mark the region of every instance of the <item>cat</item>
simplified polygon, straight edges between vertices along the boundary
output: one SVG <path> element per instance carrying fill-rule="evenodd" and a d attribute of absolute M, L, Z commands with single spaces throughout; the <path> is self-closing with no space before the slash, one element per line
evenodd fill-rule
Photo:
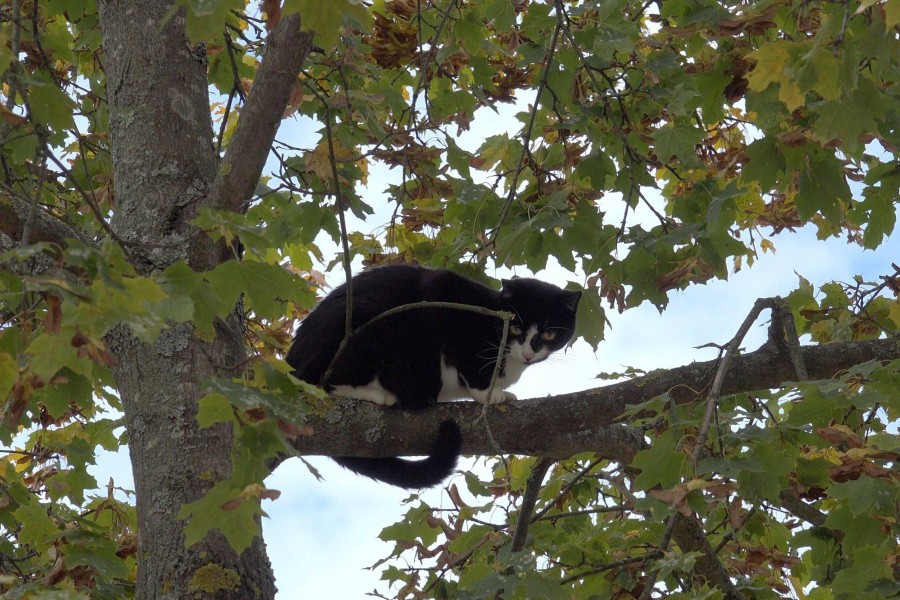
<path fill-rule="evenodd" d="M 322 387 L 334 395 L 370 401 L 383 406 L 397 405 L 404 410 L 419 410 L 436 403 L 469 397 L 481 402 L 499 403 L 516 398 L 504 389 L 517 381 L 526 367 L 565 347 L 574 333 L 576 309 L 582 292 L 568 291 L 536 279 L 520 278 L 505 279 L 500 292 L 450 270 L 432 269 L 409 264 L 393 264 L 365 270 L 352 278 L 352 337 L 335 360 L 345 332 L 347 293 L 345 284 L 335 288 L 301 323 L 285 360 L 299 379 Z M 394 458 L 333 457 L 339 464 L 357 473 L 403 488 L 427 488 L 441 483 L 455 469 L 462 443 L 461 431 L 454 421 L 443 421 L 429 457 L 419 461 Z M 512 312 L 505 355 L 491 398 L 486 397 L 497 359 L 504 321 L 496 317 L 450 308 L 413 308 L 362 326 L 389 309 L 421 301 L 458 303 Z"/>

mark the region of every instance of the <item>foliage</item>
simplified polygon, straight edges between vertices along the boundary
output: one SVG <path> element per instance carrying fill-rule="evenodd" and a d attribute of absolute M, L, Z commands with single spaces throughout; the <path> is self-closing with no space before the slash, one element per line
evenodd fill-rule
<path fill-rule="evenodd" d="M 209 381 L 200 424 L 231 422 L 237 430 L 233 478 L 216 484 L 204 499 L 182 509 L 189 544 L 218 527 L 236 547 L 246 547 L 255 533 L 262 500 L 278 496 L 260 485 L 271 463 L 302 430 L 302 414 L 321 407 L 312 389 L 296 402 L 296 385 L 279 359 L 297 319 L 314 305 L 321 267 L 342 261 L 325 247 L 341 242 L 344 211 L 365 223 L 345 235 L 350 253 L 368 264 L 413 260 L 482 277 L 488 263 L 539 270 L 556 260 L 584 290 L 577 334 L 595 346 L 602 340 L 606 308 L 622 311 L 649 301 L 663 310 L 672 291 L 726 276 L 776 248 L 778 235 L 811 224 L 821 237 L 842 236 L 864 248 L 875 248 L 894 230 L 900 177 L 897 161 L 899 0 L 825 2 L 701 0 L 634 1 L 384 0 L 365 10 L 360 2 L 263 1 L 260 6 L 235 0 L 182 0 L 188 37 L 205 46 L 217 150 L 228 149 L 246 92 L 252 89 L 268 31 L 287 15 L 300 10 L 319 47 L 304 67 L 285 113 L 321 124 L 308 148 L 280 139 L 272 150 L 277 163 L 244 213 L 203 210 L 195 227 L 243 252 L 205 273 L 117 235 L 113 159 L 98 11 L 93 1 L 0 2 L 0 66 L 4 73 L 0 115 L 0 241 L 6 240 L 0 283 L 0 392 L 6 400 L 0 436 L 7 458 L 0 476 L 0 590 L 21 598 L 49 589 L 73 597 L 121 598 L 132 593 L 136 561 L 135 518 L 130 496 L 110 482 L 104 495 L 88 470 L 100 449 L 115 451 L 127 445 L 105 336 L 118 327 L 158 346 L 178 326 L 207 341 L 238 301 L 248 318 L 246 340 L 254 358 L 241 381 Z M 897 438 L 899 363 L 861 365 L 841 377 L 722 398 L 702 460 L 691 461 L 702 416 L 691 406 L 669 409 L 631 466 L 583 454 L 556 463 L 540 488 L 525 551 L 512 552 L 511 542 L 533 458 L 511 458 L 488 482 L 467 474 L 467 498 L 451 487 L 456 509 L 448 515 L 414 502 L 402 522 L 381 534 L 398 545 L 394 554 L 434 568 L 415 572 L 387 560 L 383 578 L 401 585 L 398 596 L 458 597 L 649 597 L 652 581 L 671 594 L 722 595 L 692 576 L 699 554 L 662 543 L 676 514 L 695 516 L 740 592 L 749 597 L 811 596 L 879 598 L 895 593 L 897 565 Z M 896 334 L 900 319 L 900 279 L 886 268 L 881 282 L 830 283 L 817 292 L 805 279 L 788 298 L 798 328 L 819 343 Z M 377 165 L 396 169 L 389 223 L 365 222 L 375 209 L 364 185 Z M 516 106 L 515 127 L 468 148 L 459 135 L 503 103 Z M 49 235 L 44 220 L 59 222 L 57 236 Z"/>

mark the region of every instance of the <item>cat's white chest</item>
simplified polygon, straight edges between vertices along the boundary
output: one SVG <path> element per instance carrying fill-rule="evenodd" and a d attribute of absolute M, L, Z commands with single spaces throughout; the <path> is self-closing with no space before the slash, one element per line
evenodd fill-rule
<path fill-rule="evenodd" d="M 454 367 L 447 364 L 442 355 L 441 360 L 441 381 L 442 385 L 437 398 L 437 402 L 447 402 L 463 398 L 471 397 L 467 387 L 461 382 L 458 370 Z"/>

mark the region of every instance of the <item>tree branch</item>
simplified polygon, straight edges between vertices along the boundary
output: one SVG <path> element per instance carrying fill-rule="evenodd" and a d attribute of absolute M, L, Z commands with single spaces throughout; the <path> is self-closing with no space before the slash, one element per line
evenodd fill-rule
<path fill-rule="evenodd" d="M 694 390 L 706 387 L 716 371 L 716 361 L 705 361 L 655 373 L 630 381 L 570 394 L 508 403 L 492 407 L 491 428 L 498 445 L 508 453 L 554 457 L 568 456 L 586 450 L 592 450 L 609 459 L 627 461 L 641 448 L 642 436 L 623 425 L 620 416 L 628 405 L 636 404 L 663 393 L 668 393 L 675 403 L 682 404 L 698 400 Z M 320 415 L 310 415 L 307 421 L 316 433 L 295 439 L 294 446 L 303 455 L 335 455 L 378 456 L 423 455 L 428 453 L 441 421 L 452 418 L 460 425 L 464 437 L 463 453 L 470 455 L 496 455 L 479 420 L 483 405 L 473 402 L 446 403 L 420 413 L 382 408 L 367 402 L 343 399 Z M 892 360 L 900 357 L 900 337 L 856 342 L 839 342 L 801 347 L 801 354 L 811 379 L 831 378 L 841 371 L 868 360 Z M 735 357 L 722 383 L 723 394 L 777 387 L 796 378 L 795 370 L 787 351 L 779 351 L 768 342 L 755 352 Z"/>
<path fill-rule="evenodd" d="M 257 185 L 263 168 L 302 65 L 312 46 L 312 32 L 301 31 L 299 13 L 285 16 L 267 38 L 265 56 L 259 68 L 248 98 L 243 108 L 233 136 L 208 193 L 201 206 L 237 212 L 245 211 Z M 216 249 L 204 238 L 193 242 L 192 261 L 196 268 L 210 267 L 217 263 L 220 249 Z"/>
<path fill-rule="evenodd" d="M 700 582 L 705 581 L 718 588 L 727 600 L 737 600 L 745 597 L 736 588 L 732 582 L 728 573 L 720 562 L 709 542 L 706 532 L 696 518 L 676 513 L 671 516 L 673 525 L 672 536 L 683 552 L 699 552 L 700 556 L 696 560 L 693 572 L 694 576 L 699 578 Z"/>
<path fill-rule="evenodd" d="M 29 243 L 46 242 L 53 242 L 65 247 L 65 238 L 76 238 L 88 244 L 93 243 L 81 231 L 49 215 L 45 212 L 38 210 L 34 215 L 34 219 L 30 227 Z M 31 209 L 31 204 L 15 197 L 0 196 L 0 232 L 7 234 L 11 239 L 19 241 Z"/>

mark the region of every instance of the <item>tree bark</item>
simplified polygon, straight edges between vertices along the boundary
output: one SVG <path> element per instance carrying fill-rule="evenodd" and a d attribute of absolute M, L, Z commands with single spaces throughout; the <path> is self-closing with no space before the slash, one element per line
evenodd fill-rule
<path fill-rule="evenodd" d="M 256 137 L 236 132 L 231 151 L 238 157 L 259 152 L 260 156 L 218 173 L 210 116 L 204 47 L 192 44 L 185 38 L 183 11 L 170 13 L 171 1 L 100 0 L 115 187 L 116 209 L 111 225 L 138 271 L 151 272 L 183 259 L 196 269 L 210 269 L 229 256 L 189 223 L 201 206 L 244 211 L 255 185 L 301 65 L 309 49 L 311 36 L 300 34 L 298 16 L 287 17 L 272 35 L 266 61 L 272 74 L 256 77 L 260 92 L 251 95 L 245 108 L 256 118 L 240 119 L 237 132 L 254 131 Z M 215 531 L 190 548 L 185 548 L 184 523 L 176 517 L 182 505 L 200 498 L 214 483 L 230 477 L 233 434 L 229 425 L 199 429 L 196 416 L 202 381 L 210 377 L 236 377 L 246 355 L 241 312 L 237 310 L 227 321 L 216 323 L 216 337 L 210 344 L 197 340 L 189 323 L 166 330 L 153 346 L 139 342 L 125 326 L 114 329 L 105 339 L 116 360 L 113 372 L 125 413 L 135 484 L 138 524 L 138 572 L 136 597 L 144 599 L 169 598 L 265 599 L 275 597 L 274 577 L 260 536 L 239 557 L 221 534 Z M 228 187 L 239 176 L 237 191 Z"/>
<path fill-rule="evenodd" d="M 201 396 L 200 383 L 212 375 L 233 376 L 245 355 L 239 322 L 235 317 L 217 327 L 217 338 L 211 343 L 198 342 L 188 324 L 168 329 L 153 346 L 138 342 L 127 328 L 118 327 L 106 339 L 117 360 L 113 372 L 125 413 L 135 485 L 138 525 L 138 570 L 136 596 L 144 599 L 200 597 L 233 598 L 274 598 L 274 579 L 261 538 L 238 557 L 221 534 L 212 534 L 190 548 L 185 548 L 184 523 L 175 517 L 183 504 L 199 499 L 212 484 L 229 476 L 232 433 L 226 426 L 200 430 L 196 420 L 196 400 Z M 161 268 L 186 257 L 187 237 L 197 235 L 185 218 L 185 210 L 204 196 L 215 174 L 205 61 L 201 47 L 191 47 L 185 36 L 181 11 L 164 20 L 171 3 L 122 1 L 100 2 L 117 209 L 111 225 L 121 239 L 148 246 L 129 245 L 130 255 L 139 269 Z"/>
<path fill-rule="evenodd" d="M 628 405 L 637 404 L 667 392 L 675 403 L 683 404 L 705 398 L 696 391 L 707 388 L 716 372 L 718 361 L 706 361 L 658 372 L 626 382 L 564 395 L 513 402 L 488 408 L 487 419 L 494 438 L 502 451 L 515 454 L 562 457 L 585 451 L 594 451 L 606 458 L 627 462 L 640 447 L 641 436 L 630 431 L 622 414 Z M 293 440 L 299 454 L 336 456 L 349 455 L 372 457 L 428 454 L 441 420 L 452 419 L 459 424 L 463 433 L 463 453 L 474 455 L 497 454 L 486 433 L 481 405 L 474 402 L 454 402 L 417 414 L 379 407 L 367 402 L 341 399 L 323 413 L 308 415 L 307 422 L 315 433 Z M 876 340 L 803 346 L 801 351 L 810 379 L 827 379 L 852 366 L 870 360 L 892 360 L 900 358 L 900 337 Z M 797 379 L 790 358 L 785 350 L 768 343 L 754 352 L 735 357 L 723 383 L 722 394 L 773 388 Z"/>

